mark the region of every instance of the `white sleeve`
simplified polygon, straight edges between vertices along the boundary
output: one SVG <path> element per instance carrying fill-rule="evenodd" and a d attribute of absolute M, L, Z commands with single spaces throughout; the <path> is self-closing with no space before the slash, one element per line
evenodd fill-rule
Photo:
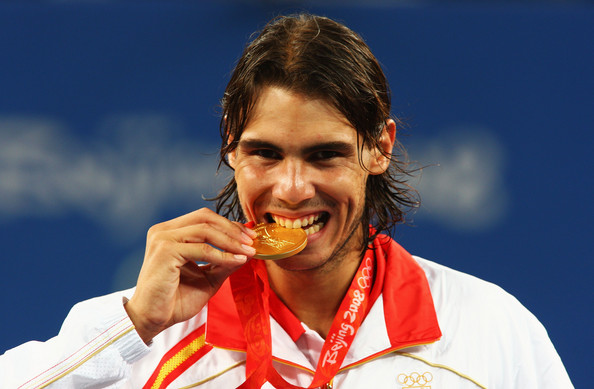
<path fill-rule="evenodd" d="M 518 325 L 523 327 L 523 332 L 518 331 L 522 336 L 516 337 L 513 352 L 517 361 L 513 375 L 512 387 L 523 388 L 527 388 L 532 387 L 541 389 L 574 388 L 561 360 L 544 327 L 533 314 L 524 308 L 525 312 L 524 319 L 519 321 Z"/>
<path fill-rule="evenodd" d="M 534 315 L 513 296 L 496 285 L 415 256 L 416 261 L 422 266 L 429 281 L 443 335 L 440 341 L 438 351 L 444 365 L 463 367 L 464 372 L 490 389 L 508 388 L 569 389 L 573 386 L 564 366 L 544 327 Z"/>
<path fill-rule="evenodd" d="M 117 388 L 122 386 L 129 376 L 131 369 L 130 365 L 148 353 L 150 349 L 139 337 L 123 306 L 126 292 L 120 292 L 79 303 L 73 307 L 57 336 L 45 342 L 28 342 L 8 351 L 0 357 L 0 387 L 7 389 L 74 388 Z"/>

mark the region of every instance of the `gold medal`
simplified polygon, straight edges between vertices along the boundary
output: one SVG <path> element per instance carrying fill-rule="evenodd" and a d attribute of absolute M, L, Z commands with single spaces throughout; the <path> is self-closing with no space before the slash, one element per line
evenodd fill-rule
<path fill-rule="evenodd" d="M 283 227 L 275 223 L 268 224 L 259 224 L 253 229 L 257 234 L 253 247 L 257 250 L 253 258 L 265 260 L 274 260 L 283 259 L 295 255 L 304 249 L 307 243 L 307 235 L 303 229 L 299 228 L 291 229 Z"/>

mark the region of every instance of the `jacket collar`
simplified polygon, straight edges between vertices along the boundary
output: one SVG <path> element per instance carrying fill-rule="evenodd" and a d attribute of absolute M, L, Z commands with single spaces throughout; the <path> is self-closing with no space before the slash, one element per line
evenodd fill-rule
<path fill-rule="evenodd" d="M 379 235 L 372 244 L 376 260 L 376 275 L 368 306 L 374 313 L 365 319 L 360 331 L 369 326 L 377 327 L 378 318 L 383 317 L 383 323 L 379 323 L 386 333 L 380 339 L 386 339 L 376 346 L 382 349 L 397 349 L 434 342 L 440 338 L 441 334 L 428 282 L 424 272 L 408 252 L 386 235 Z M 242 351 L 246 351 L 246 341 L 231 291 L 228 279 L 208 303 L 207 314 L 206 342 L 216 347 Z M 305 332 L 301 323 L 273 292 L 269 300 L 271 314 L 294 342 Z M 357 337 L 352 348 L 356 355 Z"/>

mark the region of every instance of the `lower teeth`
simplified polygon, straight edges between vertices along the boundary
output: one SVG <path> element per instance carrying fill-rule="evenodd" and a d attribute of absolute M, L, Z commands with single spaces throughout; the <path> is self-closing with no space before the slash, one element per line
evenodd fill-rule
<path fill-rule="evenodd" d="M 305 230 L 306 234 L 309 235 L 317 232 L 325 225 L 322 223 L 318 223 L 306 229 Z"/>

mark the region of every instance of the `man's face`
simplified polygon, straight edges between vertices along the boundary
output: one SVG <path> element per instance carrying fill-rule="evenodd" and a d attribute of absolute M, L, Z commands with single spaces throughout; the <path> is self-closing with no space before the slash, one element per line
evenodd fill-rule
<path fill-rule="evenodd" d="M 229 155 L 229 160 L 235 171 L 239 200 L 247 219 L 260 223 L 273 221 L 290 228 L 304 228 L 308 234 L 308 244 L 301 253 L 277 263 L 285 269 L 302 270 L 319 268 L 336 257 L 358 256 L 362 239 L 361 217 L 365 203 L 365 189 L 368 173 L 359 163 L 357 143 L 358 134 L 340 112 L 322 100 L 312 99 L 275 87 L 269 87 L 263 90 L 254 108 L 249 122 L 241 136 L 236 150 Z M 369 150 L 363 150 L 362 157 L 365 166 L 374 167 L 377 161 Z"/>

